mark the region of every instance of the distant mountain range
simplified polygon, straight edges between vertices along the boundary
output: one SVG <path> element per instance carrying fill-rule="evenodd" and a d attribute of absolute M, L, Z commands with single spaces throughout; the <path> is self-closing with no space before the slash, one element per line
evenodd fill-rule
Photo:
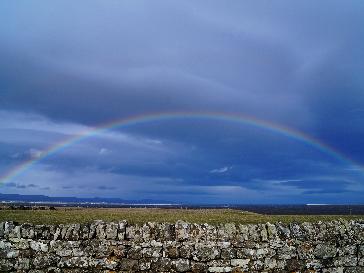
<path fill-rule="evenodd" d="M 0 202 L 33 202 L 56 203 L 96 203 L 119 204 L 176 204 L 173 202 L 162 200 L 143 199 L 139 200 L 126 200 L 119 198 L 106 198 L 96 197 L 90 198 L 68 197 L 53 197 L 42 195 L 31 195 L 9 194 L 4 194 L 0 193 Z"/>

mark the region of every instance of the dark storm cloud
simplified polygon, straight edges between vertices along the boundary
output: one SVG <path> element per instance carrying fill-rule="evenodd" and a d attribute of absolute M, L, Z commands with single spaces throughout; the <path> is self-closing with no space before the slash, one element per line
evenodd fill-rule
<path fill-rule="evenodd" d="M 364 99 L 363 84 L 364 58 L 363 3 L 351 1 L 301 1 L 293 3 L 289 1 L 264 2 L 250 1 L 209 2 L 201 1 L 107 1 L 55 1 L 34 5 L 33 1 L 4 2 L 0 3 L 0 150 L 0 171 L 7 170 L 25 160 L 39 158 L 44 150 L 63 139 L 96 124 L 137 114 L 174 111 L 215 111 L 247 114 L 301 130 L 331 145 L 360 164 L 364 163 Z M 267 202 L 308 201 L 305 196 L 322 194 L 329 201 L 341 193 L 342 201 L 364 191 L 361 171 L 344 159 L 340 160 L 309 145 L 269 131 L 235 123 L 200 120 L 152 122 L 114 131 L 114 135 L 104 135 L 85 140 L 42 161 L 27 174 L 18 178 L 7 190 L 23 186 L 22 190 L 37 193 L 41 192 L 70 194 L 74 189 L 81 189 L 77 194 L 97 195 L 112 192 L 159 199 L 157 194 L 165 195 L 168 200 L 180 197 L 182 201 L 198 200 L 199 196 L 209 196 L 211 203 L 218 196 L 234 202 L 246 192 L 254 199 L 263 196 Z M 38 187 L 28 187 L 36 180 Z"/>
<path fill-rule="evenodd" d="M 363 161 L 363 154 L 364 144 L 361 140 L 364 136 L 364 116 L 361 111 L 364 105 L 364 83 L 361 79 L 358 73 L 364 71 L 364 64 L 357 61 L 364 58 L 363 51 L 359 53 L 357 52 L 350 53 L 357 59 L 350 60 L 346 60 L 350 57 L 343 56 L 339 56 L 336 62 L 339 63 L 335 66 L 332 61 L 316 69 L 316 73 L 307 84 L 305 88 L 310 91 L 306 98 L 308 106 L 315 115 L 314 121 L 316 134 L 321 138 L 325 139 L 330 144 L 339 148 L 358 161 Z"/>
<path fill-rule="evenodd" d="M 292 6 L 285 1 L 274 5 L 265 5 L 248 2 L 243 5 L 236 2 L 222 5 L 217 2 L 207 7 L 203 2 L 191 4 L 158 2 L 151 5 L 146 2 L 136 4 L 131 2 L 108 4 L 94 2 L 86 7 L 81 3 L 73 4 L 72 11 L 67 10 L 68 21 L 63 20 L 67 4 L 56 2 L 38 9 L 26 4 L 5 6 L 2 31 L 6 38 L 1 45 L 1 69 L 3 94 L 0 103 L 5 108 L 37 111 L 55 118 L 91 123 L 96 123 L 137 113 L 183 110 L 213 110 L 242 112 L 291 124 L 305 128 L 320 120 L 322 102 L 316 111 L 306 94 L 325 98 L 332 88 L 314 88 L 307 83 L 323 84 L 319 67 L 324 66 L 327 80 L 356 76 L 362 67 L 361 57 L 363 45 L 362 30 L 358 27 L 362 19 L 354 5 L 331 2 L 331 12 L 327 11 L 326 5 L 317 5 L 312 9 L 313 1 Z M 346 112 L 363 105 L 362 99 L 351 101 L 358 93 L 352 93 L 342 106 Z M 346 91 L 338 94 L 330 93 L 330 97 L 340 99 Z M 351 80 L 357 90 L 361 90 L 360 82 Z M 341 12 L 351 20 L 341 20 Z M 311 18 L 323 18 L 318 21 Z M 346 54 L 350 49 L 350 58 Z"/>
<path fill-rule="evenodd" d="M 98 186 L 97 189 L 100 190 L 114 190 L 118 188 L 114 187 L 110 187 L 102 185 L 103 186 Z"/>
<path fill-rule="evenodd" d="M 284 181 L 279 183 L 287 186 L 291 186 L 306 190 L 303 193 L 305 194 L 321 194 L 338 193 L 349 192 L 354 191 L 349 186 L 353 183 L 349 181 L 344 177 L 340 177 L 334 176 L 336 177 L 327 177 L 309 178 L 304 180 L 288 181 Z"/>
<path fill-rule="evenodd" d="M 63 20 L 62 4 L 45 6 L 39 11 L 28 7 L 8 8 L 15 17 L 6 16 L 8 28 L 3 31 L 8 40 L 3 46 L 1 71 L 3 76 L 4 88 L 2 104 L 4 107 L 25 109 L 41 112 L 54 118 L 67 119 L 91 123 L 142 112 L 182 110 L 223 110 L 249 112 L 263 116 L 267 114 L 282 116 L 281 110 L 277 110 L 276 102 L 288 99 L 279 92 L 270 95 L 264 91 L 274 85 L 274 91 L 289 87 L 296 60 L 292 52 L 284 46 L 247 32 L 236 32 L 225 27 L 218 28 L 215 24 L 196 14 L 195 8 L 179 3 L 176 7 L 163 3 L 152 6 L 146 3 L 137 7 L 130 3 L 128 5 L 118 4 L 111 11 L 109 5 L 92 4 L 85 10 L 83 5 L 74 5 L 75 11 L 69 14 L 71 25 Z M 291 104 L 278 105 L 296 113 L 300 106 L 296 104 L 297 96 L 293 94 Z M 24 24 L 30 24 L 33 31 L 29 33 L 23 30 Z M 24 48 L 20 40 L 32 44 L 31 48 Z M 23 20 L 14 22 L 11 18 L 20 17 L 21 12 Z M 266 113 L 262 113 L 256 109 L 263 107 Z M 77 16 L 82 10 L 82 18 Z M 264 81 L 256 80 L 264 76 Z M 279 96 L 279 100 L 270 98 Z M 102 113 L 95 110 L 102 108 Z M 47 13 L 52 13 L 51 19 Z M 262 101 L 262 94 L 266 99 Z"/>

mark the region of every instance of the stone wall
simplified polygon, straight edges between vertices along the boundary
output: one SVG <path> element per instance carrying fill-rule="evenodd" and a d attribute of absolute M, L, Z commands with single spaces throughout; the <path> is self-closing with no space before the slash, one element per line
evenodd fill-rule
<path fill-rule="evenodd" d="M 364 220 L 349 222 L 341 219 L 340 221 L 283 225 L 285 224 L 274 224 L 242 225 L 228 224 L 216 226 L 191 224 L 179 221 L 175 224 L 157 223 L 147 223 L 143 225 L 130 225 L 123 221 L 116 223 L 106 223 L 99 221 L 86 225 L 36 225 L 7 222 L 0 224 L 0 272 L 110 272 L 364 272 Z"/>

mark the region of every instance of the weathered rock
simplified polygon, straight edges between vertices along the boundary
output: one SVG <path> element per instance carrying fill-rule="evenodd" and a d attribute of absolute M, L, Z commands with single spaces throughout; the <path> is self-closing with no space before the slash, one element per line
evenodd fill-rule
<path fill-rule="evenodd" d="M 237 258 L 242 258 L 244 259 L 249 258 L 247 259 L 254 258 L 256 255 L 256 251 L 255 249 L 245 248 L 238 248 L 237 251 Z"/>
<path fill-rule="evenodd" d="M 261 224 L 259 225 L 260 235 L 261 237 L 263 242 L 269 241 L 268 240 L 268 232 L 266 228 L 266 225 Z"/>
<path fill-rule="evenodd" d="M 52 227 L 45 225 L 35 225 L 34 228 L 34 238 L 44 240 L 50 239 L 50 234 L 51 236 L 50 229 Z"/>
<path fill-rule="evenodd" d="M 37 252 L 47 252 L 48 250 L 48 245 L 47 241 L 30 241 L 30 248 Z"/>
<path fill-rule="evenodd" d="M 21 238 L 21 226 L 17 225 L 13 222 L 5 222 L 4 227 L 4 236 L 7 238 Z"/>
<path fill-rule="evenodd" d="M 345 273 L 364 273 L 364 268 L 362 267 L 349 267 L 345 269 Z"/>
<path fill-rule="evenodd" d="M 232 271 L 232 267 L 228 266 L 224 267 L 209 267 L 208 270 L 210 272 L 230 272 Z"/>
<path fill-rule="evenodd" d="M 164 223 L 148 223 L 141 225 L 128 225 L 125 220 L 117 223 L 107 223 L 99 221 L 84 225 L 75 224 L 50 226 L 46 225 L 18 224 L 12 221 L 0 223 L 0 272 L 39 273 L 81 273 L 145 272 L 186 272 L 190 273 L 207 272 L 232 272 L 236 273 L 249 272 L 298 272 L 307 273 L 316 272 L 331 273 L 364 272 L 364 222 L 360 220 L 352 221 L 339 220 L 333 222 L 277 224 L 242 225 L 228 224 L 216 226 L 204 224 L 190 224 L 179 220 L 175 225 Z"/>
<path fill-rule="evenodd" d="M 171 258 L 178 258 L 179 256 L 179 252 L 178 247 L 176 242 L 171 241 L 167 241 L 165 246 L 164 247 L 164 256 Z M 193 251 L 190 251 L 190 255 L 186 255 L 188 259 L 192 252 Z"/>
<path fill-rule="evenodd" d="M 358 247 L 358 255 L 362 257 L 364 257 L 364 244 L 360 245 Z"/>
<path fill-rule="evenodd" d="M 306 237 L 306 235 L 304 230 L 299 224 L 295 223 L 291 223 L 289 226 L 292 235 L 294 239 L 304 240 Z"/>
<path fill-rule="evenodd" d="M 349 255 L 345 256 L 339 257 L 334 260 L 334 265 L 337 266 L 343 266 L 352 267 L 357 265 L 358 259 L 356 256 L 352 256 Z"/>
<path fill-rule="evenodd" d="M 66 232 L 64 236 L 64 239 L 68 240 L 73 241 L 79 240 L 80 234 L 80 230 L 81 228 L 79 224 L 71 224 L 73 225 L 68 225 L 67 229 L 66 227 Z"/>
<path fill-rule="evenodd" d="M 132 247 L 128 250 L 127 257 L 133 259 L 141 259 L 143 257 L 142 248 L 139 246 L 134 246 Z"/>
<path fill-rule="evenodd" d="M 128 240 L 133 240 L 135 242 L 139 242 L 143 241 L 142 232 L 142 228 L 138 225 L 134 225 L 136 226 L 126 226 L 125 237 Z"/>
<path fill-rule="evenodd" d="M 288 227 L 281 223 L 278 223 L 276 226 L 277 231 L 279 236 L 283 239 L 289 239 L 291 235 L 290 229 Z"/>
<path fill-rule="evenodd" d="M 193 254 L 194 248 L 190 245 L 182 245 L 179 249 L 179 253 L 181 258 L 183 258 L 190 259 L 192 256 L 192 252 Z"/>
<path fill-rule="evenodd" d="M 324 259 L 327 258 L 335 257 L 337 252 L 337 250 L 336 246 L 328 244 L 318 244 L 315 249 L 314 251 L 314 255 L 318 258 Z"/>
<path fill-rule="evenodd" d="M 7 250 L 5 253 L 4 251 L 2 256 L 6 258 L 17 258 L 19 255 L 19 250 L 14 250 L 10 249 L 11 250 Z"/>
<path fill-rule="evenodd" d="M 151 247 L 149 248 L 144 248 L 141 250 L 142 256 L 142 257 L 149 258 L 157 258 L 162 257 L 162 247 Z"/>
<path fill-rule="evenodd" d="M 342 273 L 344 272 L 344 268 L 342 267 L 337 267 L 333 268 L 324 268 L 322 271 L 322 273 Z"/>
<path fill-rule="evenodd" d="M 0 238 L 3 238 L 4 236 L 5 223 L 4 222 L 0 222 Z"/>
<path fill-rule="evenodd" d="M 143 258 L 139 260 L 139 269 L 143 271 L 148 270 L 151 268 L 151 264 L 153 259 L 147 258 Z"/>
<path fill-rule="evenodd" d="M 153 272 L 157 272 L 155 271 L 162 272 L 171 272 L 173 268 L 173 265 L 171 259 L 167 258 L 159 258 L 157 259 L 152 261 L 151 266 L 152 273 Z"/>
<path fill-rule="evenodd" d="M 119 258 L 123 258 L 126 257 L 127 253 L 127 247 L 121 244 L 117 244 L 119 245 L 114 246 L 111 248 L 113 252 L 114 255 Z"/>
<path fill-rule="evenodd" d="M 118 231 L 118 224 L 114 223 L 107 223 L 105 229 L 106 239 L 116 239 L 118 234 L 117 235 Z"/>
<path fill-rule="evenodd" d="M 314 249 L 314 248 L 312 244 L 308 242 L 303 242 L 297 247 L 298 257 L 301 259 L 314 259 L 314 253 L 313 255 Z"/>
<path fill-rule="evenodd" d="M 63 267 L 80 268 L 85 268 L 89 267 L 90 263 L 90 259 L 87 257 L 62 257 L 58 263 L 58 267 L 63 268 Z M 108 268 L 107 266 L 106 268 Z"/>
<path fill-rule="evenodd" d="M 185 272 L 190 270 L 191 269 L 190 262 L 188 259 L 177 259 L 172 261 L 173 268 L 178 272 Z"/>
<path fill-rule="evenodd" d="M 222 248 L 221 251 L 221 255 L 220 255 L 222 259 L 224 259 L 228 260 L 236 258 L 237 254 L 237 253 L 236 249 L 229 247 L 227 248 Z"/>
<path fill-rule="evenodd" d="M 194 273 L 201 273 L 206 272 L 208 271 L 208 267 L 206 263 L 197 262 L 193 261 L 191 261 L 191 271 Z"/>
<path fill-rule="evenodd" d="M 266 229 L 268 234 L 268 238 L 271 240 L 274 240 L 278 238 L 278 233 L 277 229 L 275 225 L 270 223 L 268 223 L 266 225 Z"/>
<path fill-rule="evenodd" d="M 228 223 L 224 225 L 220 225 L 218 228 L 218 240 L 225 241 L 233 240 L 237 235 L 237 229 L 234 223 Z"/>
<path fill-rule="evenodd" d="M 10 241 L 13 248 L 18 249 L 25 250 L 23 249 L 28 249 L 30 247 L 29 240 L 27 239 L 20 239 L 16 238 L 12 238 L 8 240 Z"/>
<path fill-rule="evenodd" d="M 260 233 L 259 228 L 259 226 L 257 225 L 248 225 L 247 224 L 248 228 L 249 239 L 256 242 L 261 241 Z"/>
<path fill-rule="evenodd" d="M 173 241 L 176 239 L 175 234 L 176 236 L 175 229 L 175 225 L 167 223 L 161 223 L 157 225 L 157 229 L 158 239 L 161 241 Z"/>
<path fill-rule="evenodd" d="M 297 254 L 295 247 L 291 245 L 285 244 L 284 245 L 277 249 L 277 254 L 280 259 L 284 259 L 286 260 L 294 258 L 298 255 Z"/>
<path fill-rule="evenodd" d="M 189 223 L 184 222 L 180 220 L 176 222 L 175 227 L 175 237 L 177 241 L 183 241 L 189 239 L 190 225 Z"/>
<path fill-rule="evenodd" d="M 85 225 L 80 225 L 79 236 L 81 240 L 85 240 L 89 239 L 89 235 L 90 231 L 89 225 L 87 225 L 83 224 Z"/>
<path fill-rule="evenodd" d="M 232 259 L 231 261 L 231 265 L 234 267 L 238 267 L 244 270 L 248 270 L 248 266 L 250 261 L 250 259 Z"/>
<path fill-rule="evenodd" d="M 39 269 L 40 268 L 45 268 L 49 267 L 58 266 L 58 261 L 61 259 L 58 256 L 50 254 L 47 254 L 43 255 L 37 255 L 32 262 L 32 264 L 35 268 Z"/>
<path fill-rule="evenodd" d="M 0 272 L 11 272 L 14 268 L 16 263 L 15 260 L 12 260 L 0 258 Z"/>
<path fill-rule="evenodd" d="M 273 258 L 265 258 L 264 263 L 264 268 L 270 270 L 275 269 L 277 266 L 277 260 Z"/>
<path fill-rule="evenodd" d="M 96 238 L 100 239 L 104 239 L 106 238 L 105 225 L 106 227 L 105 223 L 104 223 L 100 221 L 101 222 L 96 222 L 95 228 L 96 230 Z"/>
<path fill-rule="evenodd" d="M 30 268 L 31 263 L 29 258 L 24 258 L 21 257 L 17 258 L 17 261 L 14 267 L 16 269 L 19 271 L 20 270 L 29 270 Z"/>
<path fill-rule="evenodd" d="M 301 271 L 305 266 L 305 262 L 301 260 L 295 259 L 289 259 L 287 260 L 286 261 L 286 269 L 290 272 Z"/>
<path fill-rule="evenodd" d="M 64 257 L 71 256 L 82 256 L 83 254 L 83 250 L 81 250 L 80 245 L 81 242 L 77 241 L 51 241 L 50 244 L 50 250 L 51 252 L 55 252 L 58 256 Z"/>
<path fill-rule="evenodd" d="M 202 244 L 196 244 L 195 249 L 196 250 L 192 253 L 193 259 L 193 260 L 198 261 L 208 261 L 213 260 L 219 257 L 220 255 L 220 250 L 216 247 L 210 245 Z"/>
<path fill-rule="evenodd" d="M 23 223 L 25 224 L 21 225 L 21 237 L 27 239 L 33 239 L 35 235 L 34 228 L 34 226 L 33 225 L 28 223 Z"/>

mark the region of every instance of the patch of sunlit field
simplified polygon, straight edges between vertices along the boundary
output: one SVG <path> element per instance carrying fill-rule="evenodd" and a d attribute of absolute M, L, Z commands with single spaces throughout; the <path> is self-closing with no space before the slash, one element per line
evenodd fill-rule
<path fill-rule="evenodd" d="M 26 222 L 36 224 L 58 224 L 81 223 L 89 223 L 95 220 L 103 220 L 107 222 L 125 220 L 132 224 L 139 224 L 147 222 L 164 222 L 173 223 L 180 220 L 192 223 L 205 223 L 217 225 L 226 223 L 247 224 L 252 223 L 281 222 L 285 223 L 296 222 L 308 222 L 327 221 L 341 219 L 347 219 L 345 220 L 364 218 L 363 215 L 265 215 L 244 211 L 228 209 L 171 209 L 149 208 L 57 208 L 57 210 L 0 210 L 0 222 L 7 221 L 13 221 L 21 223 Z"/>

